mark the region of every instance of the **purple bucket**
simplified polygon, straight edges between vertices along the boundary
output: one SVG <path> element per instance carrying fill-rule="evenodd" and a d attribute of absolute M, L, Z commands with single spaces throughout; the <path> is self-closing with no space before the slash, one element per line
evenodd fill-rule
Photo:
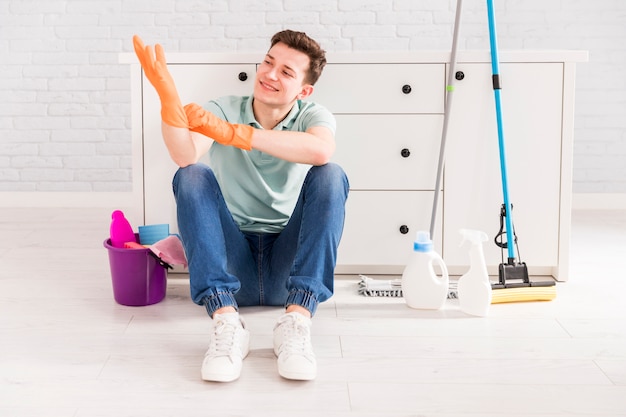
<path fill-rule="evenodd" d="M 110 239 L 105 239 L 104 246 L 108 251 L 114 297 L 117 303 L 128 306 L 144 306 L 157 303 L 164 299 L 166 293 L 167 271 L 150 253 L 150 249 L 133 249 L 112 247 Z"/>

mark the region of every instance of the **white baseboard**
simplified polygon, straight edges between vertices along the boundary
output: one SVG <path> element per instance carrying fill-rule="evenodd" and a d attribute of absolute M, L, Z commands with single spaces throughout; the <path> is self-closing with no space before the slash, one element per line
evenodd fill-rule
<path fill-rule="evenodd" d="M 0 192 L 0 207 L 13 207 L 36 208 L 42 207 L 59 208 L 121 207 L 134 207 L 142 204 L 141 196 L 131 192 Z"/>
<path fill-rule="evenodd" d="M 626 210 L 626 193 L 613 193 L 609 194 L 599 193 L 574 193 L 572 196 L 572 210 Z"/>
<path fill-rule="evenodd" d="M 34 208 L 59 208 L 63 209 L 82 208 L 95 208 L 113 210 L 123 210 L 126 216 L 132 224 L 140 225 L 144 223 L 143 204 L 143 200 L 140 193 L 134 192 L 0 192 L 0 208 L 15 208 L 19 209 Z"/>

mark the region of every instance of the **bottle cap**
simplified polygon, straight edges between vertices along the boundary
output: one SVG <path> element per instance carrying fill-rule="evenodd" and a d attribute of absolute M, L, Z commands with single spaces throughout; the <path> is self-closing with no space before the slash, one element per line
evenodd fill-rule
<path fill-rule="evenodd" d="M 433 243 L 430 237 L 429 232 L 425 231 L 418 231 L 414 243 L 414 251 L 421 252 L 428 252 L 433 250 Z"/>

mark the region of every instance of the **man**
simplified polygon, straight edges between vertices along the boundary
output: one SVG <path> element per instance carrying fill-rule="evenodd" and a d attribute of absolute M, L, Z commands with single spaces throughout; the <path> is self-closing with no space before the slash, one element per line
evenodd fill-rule
<path fill-rule="evenodd" d="M 258 67 L 252 96 L 219 98 L 201 107 L 196 104 L 182 106 L 173 81 L 167 69 L 163 50 L 159 44 L 155 46 L 155 54 L 135 35 L 134 47 L 146 75 L 157 91 L 161 101 L 162 130 L 164 141 L 172 159 L 180 167 L 173 180 L 178 225 L 189 264 L 191 295 L 194 302 L 205 307 L 214 322 L 209 346 L 202 365 L 202 379 L 209 381 L 233 381 L 240 377 L 243 360 L 249 352 L 249 332 L 238 312 L 238 306 L 267 305 L 286 307 L 274 328 L 274 347 L 280 376 L 288 379 L 309 380 L 316 378 L 317 365 L 310 338 L 311 320 L 319 304 L 332 296 L 337 249 L 342 232 L 349 185 L 343 169 L 329 161 L 335 149 L 335 118 L 325 107 L 304 100 L 310 96 L 326 63 L 325 54 L 318 44 L 304 33 L 286 30 L 272 36 L 271 47 Z M 208 151 L 211 159 L 211 167 L 197 162 Z"/>

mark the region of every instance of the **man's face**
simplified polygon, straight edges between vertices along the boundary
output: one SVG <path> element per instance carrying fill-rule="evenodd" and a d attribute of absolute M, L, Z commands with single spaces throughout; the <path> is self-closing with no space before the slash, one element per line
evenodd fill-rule
<path fill-rule="evenodd" d="M 280 106 L 291 105 L 295 100 L 304 98 L 310 95 L 313 87 L 305 83 L 306 72 L 309 66 L 310 60 L 306 54 L 288 47 L 284 44 L 279 42 L 270 49 L 259 66 L 256 76 L 256 81 L 254 89 L 254 98 L 265 104 L 273 106 Z"/>

